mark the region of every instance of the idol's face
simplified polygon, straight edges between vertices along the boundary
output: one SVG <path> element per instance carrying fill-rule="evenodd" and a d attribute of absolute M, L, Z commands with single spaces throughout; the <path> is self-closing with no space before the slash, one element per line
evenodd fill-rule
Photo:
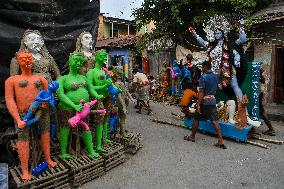
<path fill-rule="evenodd" d="M 39 35 L 35 33 L 31 33 L 26 36 L 25 35 L 24 42 L 24 43 L 29 51 L 36 52 L 40 52 L 44 44 L 44 42 L 42 36 Z"/>
<path fill-rule="evenodd" d="M 18 54 L 17 57 L 17 62 L 18 62 L 21 69 L 24 70 L 28 70 L 28 69 L 30 70 L 31 69 L 33 64 L 34 64 L 33 58 L 31 54 L 32 53 L 26 52 L 22 52 Z"/>
<path fill-rule="evenodd" d="M 214 34 L 216 40 L 219 40 L 223 38 L 223 36 L 222 31 L 221 31 L 217 29 Z"/>
<path fill-rule="evenodd" d="M 81 55 L 73 54 L 75 55 L 71 55 L 69 58 L 69 66 L 78 70 L 82 67 L 83 67 L 85 62 L 85 58 Z"/>
<path fill-rule="evenodd" d="M 59 83 L 56 81 L 51 82 L 48 86 L 48 89 L 53 92 L 55 92 L 59 87 Z"/>
<path fill-rule="evenodd" d="M 97 61 L 100 65 L 104 66 L 107 65 L 108 60 L 108 56 L 107 53 L 103 53 L 105 52 L 101 53 L 100 52 L 99 56 L 96 57 L 96 63 Z"/>
<path fill-rule="evenodd" d="M 87 33 L 88 34 L 84 34 L 82 37 L 81 42 L 82 48 L 91 50 L 92 49 L 93 41 L 92 35 Z"/>

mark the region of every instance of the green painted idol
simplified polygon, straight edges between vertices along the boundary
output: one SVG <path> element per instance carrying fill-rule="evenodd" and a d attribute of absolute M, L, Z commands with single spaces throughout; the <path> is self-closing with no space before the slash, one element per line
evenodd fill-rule
<path fill-rule="evenodd" d="M 104 116 L 104 117 L 97 118 L 96 133 L 96 149 L 98 153 L 102 153 L 107 151 L 102 147 L 102 137 L 104 142 L 110 145 L 113 143 L 109 140 L 108 131 L 108 126 L 109 128 L 108 122 L 110 114 L 111 108 L 111 99 L 108 92 L 108 87 L 112 84 L 112 80 L 106 78 L 106 75 L 104 70 L 102 70 L 102 67 L 106 65 L 108 56 L 107 52 L 104 50 L 100 50 L 96 52 L 95 57 L 92 58 L 93 62 L 95 58 L 95 68 L 91 69 L 87 72 L 87 76 L 89 90 L 95 90 L 99 95 L 103 95 L 104 96 L 103 101 L 103 105 L 107 112 Z M 90 95 L 93 96 L 93 94 Z"/>
<path fill-rule="evenodd" d="M 83 55 L 79 54 L 71 54 L 69 57 L 69 74 L 62 76 L 58 79 L 59 84 L 59 88 L 57 91 L 59 102 L 60 114 L 61 112 L 59 136 L 60 138 L 61 156 L 64 158 L 71 158 L 71 155 L 67 154 L 67 149 L 70 130 L 70 125 L 69 127 L 68 119 L 74 116 L 76 111 L 82 111 L 82 105 L 80 104 L 80 100 L 85 100 L 85 102 L 89 102 L 90 98 L 89 94 L 96 98 L 102 98 L 102 96 L 97 94 L 95 90 L 90 87 L 88 87 L 88 83 L 86 77 L 82 75 L 78 74 L 78 70 L 84 65 L 85 59 Z M 99 157 L 99 154 L 94 151 L 93 147 L 92 136 L 91 131 L 83 131 L 83 140 L 86 146 L 88 151 L 88 155 L 91 157 Z"/>

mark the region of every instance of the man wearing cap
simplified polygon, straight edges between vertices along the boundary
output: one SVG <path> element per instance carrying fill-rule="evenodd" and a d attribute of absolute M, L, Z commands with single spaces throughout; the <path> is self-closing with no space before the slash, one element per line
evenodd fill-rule
<path fill-rule="evenodd" d="M 195 142 L 195 136 L 198 128 L 199 122 L 200 121 L 210 120 L 211 122 L 214 126 L 216 130 L 218 138 L 218 143 L 215 144 L 215 146 L 223 149 L 227 149 L 223 142 L 221 130 L 220 126 L 217 122 L 217 115 L 216 117 L 217 111 L 215 95 L 217 91 L 218 79 L 217 75 L 212 72 L 211 69 L 211 62 L 205 60 L 202 64 L 202 71 L 203 73 L 199 81 L 198 103 L 197 101 L 196 105 L 196 115 L 195 113 L 192 129 L 192 134 L 190 135 L 186 135 L 183 139 L 190 141 Z"/>

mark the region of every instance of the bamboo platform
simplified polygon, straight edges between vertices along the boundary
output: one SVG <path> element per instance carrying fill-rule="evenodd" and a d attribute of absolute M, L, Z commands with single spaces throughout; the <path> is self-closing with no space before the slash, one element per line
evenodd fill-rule
<path fill-rule="evenodd" d="M 79 187 L 84 184 L 104 174 L 104 159 L 101 157 L 97 159 L 93 158 L 91 158 L 88 156 L 86 151 L 82 151 L 82 155 L 75 157 L 71 159 L 62 159 L 61 157 L 61 162 L 69 169 L 69 173 L 70 183 L 72 187 Z"/>
<path fill-rule="evenodd" d="M 52 158 L 57 162 L 57 166 L 53 168 L 49 168 L 40 175 L 38 177 L 32 176 L 32 178 L 30 181 L 26 181 L 24 182 L 21 178 L 21 168 L 18 167 L 10 168 L 10 172 L 12 176 L 13 181 L 16 183 L 16 188 L 21 189 L 66 189 L 71 188 L 69 183 L 68 170 L 64 165 L 59 162 L 57 158 Z"/>
<path fill-rule="evenodd" d="M 124 162 L 125 162 L 126 158 L 124 150 L 124 146 L 118 143 L 114 142 L 113 142 L 112 146 L 106 147 L 105 148 L 107 151 L 107 153 L 103 153 L 102 156 L 104 160 L 104 167 L 105 171 L 108 171 L 113 168 Z"/>

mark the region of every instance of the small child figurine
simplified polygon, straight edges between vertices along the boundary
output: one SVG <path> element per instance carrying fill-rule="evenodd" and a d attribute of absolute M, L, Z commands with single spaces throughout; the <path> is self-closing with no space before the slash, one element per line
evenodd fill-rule
<path fill-rule="evenodd" d="M 71 128 L 75 128 L 79 126 L 77 125 L 81 125 L 85 130 L 85 131 L 89 131 L 90 129 L 88 125 L 84 120 L 91 112 L 91 107 L 97 103 L 97 100 L 94 100 L 88 103 L 85 103 L 85 100 L 81 100 L 80 103 L 81 103 L 83 107 L 82 111 L 78 112 L 76 112 L 76 115 L 70 118 L 68 121 L 71 127 Z"/>
<path fill-rule="evenodd" d="M 110 86 L 109 84 L 108 91 L 111 96 L 116 95 L 122 91 L 114 85 L 112 83 Z M 102 70 L 105 71 L 106 77 L 106 79 L 112 78 L 111 77 L 110 73 L 107 68 L 103 67 L 102 66 Z"/>
<path fill-rule="evenodd" d="M 48 103 L 51 108 L 54 109 L 55 107 L 55 103 L 56 101 L 53 95 L 54 91 L 55 93 L 59 86 L 59 84 L 57 81 L 53 81 L 48 85 L 48 89 L 46 90 L 42 90 L 38 93 L 34 102 L 32 102 L 30 106 L 26 115 L 24 116 L 23 121 L 26 121 L 26 126 L 29 126 L 34 123 L 38 121 L 38 120 L 41 115 L 41 111 L 39 110 L 37 114 L 36 112 L 41 104 L 42 106 L 42 103 Z M 35 117 L 33 119 L 32 117 L 35 113 Z"/>

